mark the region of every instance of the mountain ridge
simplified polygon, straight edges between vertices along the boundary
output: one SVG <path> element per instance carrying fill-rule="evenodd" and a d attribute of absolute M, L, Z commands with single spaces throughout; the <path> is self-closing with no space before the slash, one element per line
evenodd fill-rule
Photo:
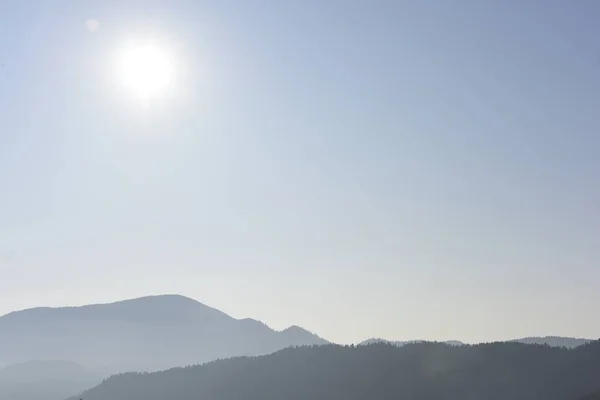
<path fill-rule="evenodd" d="M 191 298 L 185 296 L 174 294 L 165 294 L 163 295 L 152 295 L 140 297 L 105 303 L 97 303 L 78 306 L 40 307 L 29 308 L 10 312 L 4 315 L 0 316 L 0 320 L 16 318 L 34 315 L 43 316 L 50 313 L 69 314 L 74 317 L 77 313 L 90 312 L 96 312 L 108 309 L 126 311 L 131 311 L 131 308 L 137 306 L 160 306 L 163 312 L 167 305 L 170 311 L 181 312 L 184 308 L 190 310 L 194 308 L 197 310 L 201 307 L 205 312 L 224 317 L 234 318 L 215 308 L 213 308 Z M 160 310 L 154 309 L 155 312 Z"/>
<path fill-rule="evenodd" d="M 175 313 L 179 316 L 197 317 L 197 315 L 185 315 L 181 309 L 174 308 L 170 309 L 164 309 L 165 304 L 159 304 L 165 301 L 170 301 L 172 306 L 179 306 L 184 305 L 188 307 L 188 311 L 195 311 L 203 310 L 207 315 L 212 314 L 213 317 L 217 317 L 269 327 L 265 322 L 252 318 L 236 318 L 218 309 L 209 306 L 192 298 L 176 294 L 164 294 L 160 295 L 151 295 L 111 302 L 103 303 L 98 303 L 76 306 L 40 307 L 36 307 L 13 311 L 0 316 L 0 324 L 6 320 L 15 319 L 33 316 L 44 316 L 54 313 L 64 316 L 69 313 L 71 313 L 70 317 L 76 317 L 78 313 L 99 311 L 103 311 L 108 308 L 141 305 L 148 306 L 148 302 L 154 303 L 153 306 L 158 305 L 163 307 L 163 309 L 153 309 L 153 316 L 160 316 L 161 313 L 156 311 L 167 311 Z M 284 332 L 292 330 L 301 330 L 316 336 L 316 334 L 308 330 L 297 325 L 292 325 L 284 329 L 276 331 L 279 332 Z M 130 318 L 131 321 L 137 318 Z"/>
<path fill-rule="evenodd" d="M 571 337 L 559 336 L 533 336 L 510 340 L 512 341 L 529 344 L 543 344 L 554 347 L 563 347 L 572 348 L 576 347 L 593 342 L 594 339 Z"/>
<path fill-rule="evenodd" d="M 293 325 L 281 330 L 274 330 L 263 322 L 250 318 L 236 318 L 191 298 L 174 294 L 141 297 L 108 303 L 61 307 L 39 307 L 11 312 L 0 317 L 0 365 L 9 365 L 0 370 L 0 376 L 4 389 L 11 388 L 9 395 L 0 391 L 0 400 L 12 399 L 15 393 L 20 393 L 21 399 L 32 400 L 44 399 L 61 400 L 76 392 L 92 386 L 108 375 L 130 371 L 155 371 L 190 365 L 203 365 L 217 359 L 251 358 L 273 353 L 288 354 L 283 349 L 298 346 L 331 345 L 328 341 L 300 326 Z M 510 340 L 498 343 L 506 345 L 530 346 L 522 343 L 541 344 L 563 348 L 585 347 L 591 343 L 591 339 L 544 336 Z M 362 342 L 356 347 L 387 346 L 410 349 L 430 346 L 432 342 L 420 340 L 396 341 L 374 338 Z M 450 340 L 433 346 L 463 347 L 468 348 L 474 346 L 455 340 Z M 30 392 L 32 386 L 22 378 L 34 379 L 41 390 Z M 35 372 L 28 375 L 27 370 Z"/>
<path fill-rule="evenodd" d="M 388 344 L 396 346 L 403 346 L 408 344 L 423 343 L 428 342 L 441 343 L 454 346 L 458 346 L 465 345 L 465 343 L 460 341 L 454 340 L 440 341 L 414 340 L 399 341 L 383 339 L 384 338 L 370 338 L 365 340 L 358 343 L 357 346 L 362 346 L 380 343 Z"/>
<path fill-rule="evenodd" d="M 194 366 L 147 374 L 132 373 L 115 376 L 81 394 L 87 400 L 160 400 L 166 398 L 185 400 L 208 398 L 215 400 L 265 400 L 287 398 L 298 400 L 317 398 L 360 400 L 367 398 L 389 399 L 408 398 L 415 400 L 436 400 L 443 398 L 470 400 L 485 398 L 492 400 L 514 399 L 519 400 L 575 400 L 598 389 L 600 370 L 600 340 L 573 349 L 509 342 L 499 342 L 474 345 L 455 346 L 432 342 L 411 343 L 401 347 L 379 342 L 368 346 L 346 346 L 332 345 L 284 349 L 269 355 L 254 357 L 240 357 Z"/>
<path fill-rule="evenodd" d="M 114 302 L 71 307 L 39 307 L 11 312 L 0 317 L 0 356 L 2 364 L 13 364 L 34 359 L 68 359 L 87 366 L 100 367 L 115 366 L 115 372 L 130 370 L 155 370 L 184 365 L 194 364 L 233 356 L 266 354 L 290 346 L 320 344 L 325 344 L 330 342 L 302 328 L 292 326 L 281 331 L 274 330 L 263 322 L 250 318 L 234 318 L 219 310 L 185 296 L 169 294 L 143 297 Z"/>
<path fill-rule="evenodd" d="M 595 339 L 591 339 L 559 336 L 531 336 L 522 338 L 493 342 L 515 342 L 527 344 L 532 344 L 547 345 L 553 347 L 560 347 L 573 348 L 595 341 Z M 385 343 L 397 346 L 403 346 L 407 344 L 426 342 L 429 342 L 426 340 L 413 340 L 399 341 L 380 338 L 371 338 L 360 342 L 356 345 L 362 346 L 377 343 Z M 456 340 L 449 340 L 445 341 L 432 341 L 435 342 L 456 346 L 467 345 L 467 343 Z"/>

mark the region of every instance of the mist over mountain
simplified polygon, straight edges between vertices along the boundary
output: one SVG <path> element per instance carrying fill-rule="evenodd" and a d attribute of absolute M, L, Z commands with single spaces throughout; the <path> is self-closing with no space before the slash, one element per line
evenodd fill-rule
<path fill-rule="evenodd" d="M 70 360 L 95 369 L 101 368 L 107 371 L 135 371 L 156 370 L 200 363 L 217 359 L 238 356 L 267 354 L 289 346 L 323 344 L 327 341 L 299 327 L 292 327 L 280 332 L 273 330 L 263 323 L 252 319 L 235 319 L 220 311 L 202 304 L 192 299 L 176 295 L 165 295 L 140 298 L 108 304 L 101 304 L 78 307 L 50 308 L 37 308 L 10 313 L 0 318 L 0 363 L 13 364 L 31 360 Z"/>
<path fill-rule="evenodd" d="M 236 319 L 220 311 L 183 296 L 163 295 L 81 307 L 37 308 L 14 312 L 0 317 L 0 366 L 0 400 L 62 400 L 94 387 L 85 394 L 86 400 L 153 399 L 171 398 L 192 399 L 204 397 L 230 399 L 343 397 L 352 400 L 362 393 L 381 398 L 404 397 L 427 400 L 440 398 L 445 393 L 458 393 L 461 399 L 477 399 L 492 387 L 509 397 L 523 398 L 520 393 L 562 393 L 572 400 L 600 389 L 596 357 L 600 345 L 588 339 L 556 337 L 531 337 L 499 343 L 471 346 L 455 340 L 433 343 L 420 340 L 392 341 L 376 338 L 365 340 L 355 347 L 337 346 L 296 325 L 277 332 L 254 318 Z M 564 388 L 542 388 L 542 381 L 547 378 L 554 385 L 555 377 L 565 378 Z M 115 375 L 97 386 L 103 379 L 113 374 L 128 371 L 137 372 Z M 387 381 L 401 377 L 401 387 Z M 331 388 L 322 380 L 329 376 L 333 379 Z M 306 345 L 315 347 L 293 349 L 289 347 Z M 520 363 L 529 364 L 531 369 L 525 370 Z M 560 399 L 553 395 L 542 399 Z M 158 373 L 139 372 L 166 370 Z"/>
<path fill-rule="evenodd" d="M 600 389 L 600 342 L 593 342 L 573 349 L 509 342 L 456 346 L 439 343 L 420 342 L 399 347 L 383 343 L 361 346 L 341 346 L 333 345 L 284 349 L 271 355 L 256 357 L 243 357 L 218 361 L 202 365 L 147 374 L 131 373 L 115 376 L 83 394 L 85 400 L 158 400 L 173 398 L 182 400 L 205 399 L 221 400 L 329 399 L 360 400 L 368 398 L 426 400 L 452 399 L 471 400 L 574 400 Z"/>
<path fill-rule="evenodd" d="M 14 399 L 27 400 L 62 400 L 99 383 L 104 376 L 98 371 L 92 371 L 74 362 L 57 360 L 45 360 L 43 361 L 32 361 L 10 365 L 0 369 L 0 400 L 10 400 Z"/>
<path fill-rule="evenodd" d="M 71 361 L 57 360 L 41 360 L 39 361 L 30 361 L 6 366 L 0 370 L 0 381 L 4 382 L 8 380 L 14 381 L 27 382 L 43 380 L 58 380 L 66 378 L 64 377 L 86 379 L 92 375 L 90 371 L 81 365 Z"/>

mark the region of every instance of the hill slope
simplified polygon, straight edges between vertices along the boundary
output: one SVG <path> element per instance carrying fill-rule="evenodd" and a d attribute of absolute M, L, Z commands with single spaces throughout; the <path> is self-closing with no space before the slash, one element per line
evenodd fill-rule
<path fill-rule="evenodd" d="M 575 399 L 600 388 L 600 341 L 570 350 L 563 348 L 515 343 L 495 343 L 472 346 L 453 346 L 437 343 L 417 343 L 400 347 L 384 344 L 351 347 L 327 346 L 286 349 L 267 356 L 252 358 L 245 357 L 213 362 L 205 365 L 178 369 L 149 374 L 124 374 L 113 377 L 82 395 L 87 400 L 160 400 L 170 398 L 185 400 L 209 398 L 215 400 L 335 399 L 354 400 L 373 398 L 384 399 L 439 400 L 479 400 L 483 398 L 490 400 L 570 400 Z"/>
<path fill-rule="evenodd" d="M 0 362 L 6 364 L 16 363 L 34 359 L 61 359 L 72 360 L 87 366 L 107 368 L 113 371 L 140 370 L 155 370 L 204 362 L 233 356 L 266 354 L 289 346 L 298 345 L 324 344 L 326 341 L 300 328 L 295 327 L 289 331 L 278 332 L 255 320 L 249 319 L 235 319 L 222 312 L 185 297 L 174 295 L 165 295 L 142 298 L 107 304 L 60 308 L 39 308 L 10 313 L 0 318 Z"/>

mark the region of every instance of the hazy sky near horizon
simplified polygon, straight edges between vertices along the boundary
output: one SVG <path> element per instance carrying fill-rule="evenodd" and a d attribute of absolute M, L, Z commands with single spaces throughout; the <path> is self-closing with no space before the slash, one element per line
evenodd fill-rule
<path fill-rule="evenodd" d="M 351 342 L 370 337 L 480 341 L 549 334 L 599 338 L 600 268 L 600 29 L 597 22 L 600 6 L 597 1 L 361 1 L 321 0 L 183 1 L 23 1 L 0 3 L 0 314 L 28 307 L 86 304 L 161 293 L 182 293 L 237 317 L 255 317 L 278 329 L 295 323 L 337 342 Z M 141 104 L 116 84 L 113 62 L 117 50 L 131 40 L 151 39 L 169 55 L 175 72 L 170 90 L 149 104 Z M 84 23 L 96 19 L 100 27 L 91 33 Z"/>

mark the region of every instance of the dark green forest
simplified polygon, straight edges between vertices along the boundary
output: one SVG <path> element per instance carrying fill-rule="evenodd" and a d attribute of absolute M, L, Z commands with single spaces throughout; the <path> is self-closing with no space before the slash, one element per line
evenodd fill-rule
<path fill-rule="evenodd" d="M 400 347 L 382 343 L 363 346 L 340 346 L 334 345 L 290 348 L 265 356 L 236 358 L 153 373 L 130 373 L 113 376 L 82 395 L 85 400 L 163 400 L 167 399 L 194 400 L 202 399 L 221 400 L 329 399 L 352 400 L 356 399 L 467 400 L 595 400 L 599 397 L 583 397 L 600 389 L 600 340 L 573 349 L 508 342 L 461 346 L 452 346 L 440 343 L 424 343 L 410 344 Z"/>

